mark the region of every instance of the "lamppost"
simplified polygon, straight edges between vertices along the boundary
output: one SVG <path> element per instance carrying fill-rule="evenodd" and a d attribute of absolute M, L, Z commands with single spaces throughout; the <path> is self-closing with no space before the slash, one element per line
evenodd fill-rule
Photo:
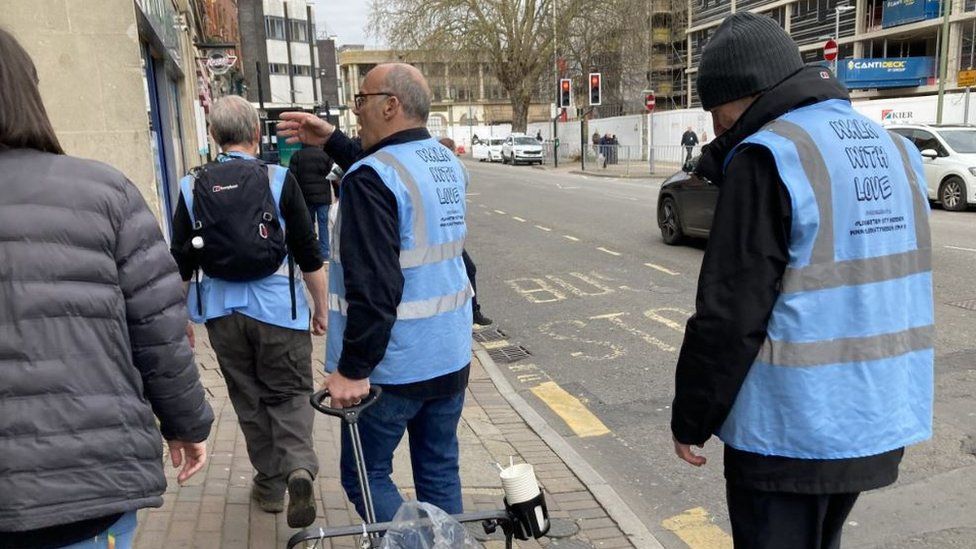
<path fill-rule="evenodd" d="M 839 42 L 840 17 L 842 13 L 856 9 L 854 6 L 846 5 L 839 5 L 835 7 L 835 29 L 834 40 Z M 838 54 L 836 58 L 835 56 L 833 71 L 836 76 L 837 73 L 838 65 L 840 57 L 840 47 L 838 43 Z"/>

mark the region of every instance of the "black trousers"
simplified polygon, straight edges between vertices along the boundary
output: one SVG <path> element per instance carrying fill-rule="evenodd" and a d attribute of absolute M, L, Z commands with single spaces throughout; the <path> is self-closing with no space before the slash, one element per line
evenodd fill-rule
<path fill-rule="evenodd" d="M 238 313 L 207 321 L 208 335 L 227 385 L 229 396 L 245 438 L 249 458 L 256 472 L 253 480 L 256 493 L 264 499 L 275 500 L 284 497 L 287 475 L 293 470 L 304 468 L 314 476 L 318 473 L 318 460 L 312 446 L 312 430 L 315 413 L 308 400 L 313 390 L 311 363 L 312 342 L 309 331 L 290 329 L 267 324 Z"/>
<path fill-rule="evenodd" d="M 472 307 L 473 315 L 476 315 L 480 310 L 480 306 L 478 302 L 476 282 L 476 274 L 477 270 L 475 265 L 466 251 L 467 250 L 462 250 L 462 257 L 467 275 L 474 291 L 475 295 L 472 300 Z"/>
<path fill-rule="evenodd" d="M 775 492 L 765 492 L 727 485 L 727 499 L 735 549 L 839 549 L 841 545 L 841 535 L 843 526 L 860 493 L 822 495 Z"/>

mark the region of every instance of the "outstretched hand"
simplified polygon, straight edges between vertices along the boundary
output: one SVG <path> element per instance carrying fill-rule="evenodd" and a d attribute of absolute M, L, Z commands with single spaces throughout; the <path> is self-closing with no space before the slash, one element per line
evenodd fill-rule
<path fill-rule="evenodd" d="M 330 139 L 335 129 L 333 125 L 313 114 L 302 112 L 285 112 L 280 115 L 281 122 L 277 123 L 277 130 L 281 137 L 285 137 L 287 143 L 301 143 L 321 147 Z"/>

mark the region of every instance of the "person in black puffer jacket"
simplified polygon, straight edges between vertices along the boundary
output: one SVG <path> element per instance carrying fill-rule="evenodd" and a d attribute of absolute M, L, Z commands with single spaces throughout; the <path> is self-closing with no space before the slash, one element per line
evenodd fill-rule
<path fill-rule="evenodd" d="M 174 465 L 183 467 L 177 478 L 181 483 L 203 467 L 213 413 L 206 400 L 185 328 L 187 321 L 182 283 L 157 222 L 137 188 L 124 175 L 104 164 L 64 155 L 48 119 L 38 91 L 36 69 L 27 53 L 8 32 L 0 30 L 0 495 L 0 547 L 64 547 L 108 533 L 114 537 L 116 549 L 131 547 L 136 509 L 161 506 L 165 483 L 161 434 L 167 440 Z"/>
<path fill-rule="evenodd" d="M 297 180 L 307 205 L 314 225 L 318 221 L 318 234 L 323 260 L 328 261 L 330 250 L 329 243 L 328 224 L 329 212 L 332 201 L 332 190 L 328 177 L 333 167 L 334 162 L 321 148 L 306 146 L 290 157 L 289 169 Z"/>

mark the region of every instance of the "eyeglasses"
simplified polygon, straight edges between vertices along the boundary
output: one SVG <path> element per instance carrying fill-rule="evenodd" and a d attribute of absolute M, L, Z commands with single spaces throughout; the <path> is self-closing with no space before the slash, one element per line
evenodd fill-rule
<path fill-rule="evenodd" d="M 354 95 L 354 104 L 356 109 L 361 109 L 365 103 L 367 98 L 371 96 L 379 96 L 396 97 L 396 95 L 391 93 L 383 92 L 376 93 L 358 93 Z"/>

